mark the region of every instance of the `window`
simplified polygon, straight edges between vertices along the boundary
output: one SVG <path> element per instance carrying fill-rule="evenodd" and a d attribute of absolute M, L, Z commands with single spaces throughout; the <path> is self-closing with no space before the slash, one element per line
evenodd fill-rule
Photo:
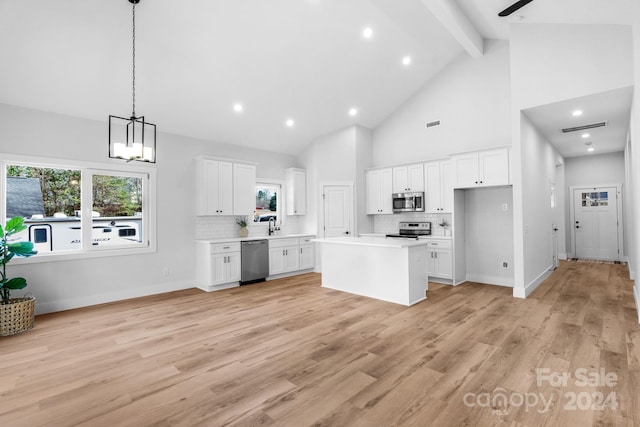
<path fill-rule="evenodd" d="M 256 184 L 256 202 L 253 221 L 256 223 L 267 223 L 271 217 L 275 219 L 277 223 L 281 223 L 280 212 L 281 196 L 281 185 L 272 183 L 259 183 Z"/>
<path fill-rule="evenodd" d="M 126 165 L 107 169 L 102 165 L 82 166 L 66 165 L 46 159 L 47 164 L 21 159 L 17 161 L 3 161 L 1 212 L 4 222 L 8 218 L 19 216 L 24 218 L 27 229 L 17 237 L 33 242 L 38 254 L 34 259 L 55 255 L 100 256 L 110 253 L 122 255 L 122 250 L 129 251 L 149 252 L 155 250 L 154 236 L 150 232 L 155 221 L 154 205 L 155 169 Z"/>

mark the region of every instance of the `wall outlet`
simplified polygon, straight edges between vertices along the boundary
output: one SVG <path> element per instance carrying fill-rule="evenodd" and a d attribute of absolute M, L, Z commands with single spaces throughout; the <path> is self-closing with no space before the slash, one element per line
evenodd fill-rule
<path fill-rule="evenodd" d="M 170 272 L 169 267 L 164 267 L 162 271 L 163 276 L 169 276 Z"/>
<path fill-rule="evenodd" d="M 506 211 L 504 212 L 508 211 L 508 205 L 507 203 L 503 203 L 502 206 L 502 211 Z"/>
<path fill-rule="evenodd" d="M 507 269 L 509 267 L 509 263 L 507 261 L 503 261 L 502 263 L 502 267 L 505 269 Z"/>

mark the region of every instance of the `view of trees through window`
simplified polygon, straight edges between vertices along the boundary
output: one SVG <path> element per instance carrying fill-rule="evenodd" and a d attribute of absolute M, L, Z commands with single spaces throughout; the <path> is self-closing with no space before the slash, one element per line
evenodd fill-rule
<path fill-rule="evenodd" d="M 15 165 L 7 165 L 7 216 L 17 216 L 28 217 L 35 215 L 52 216 L 56 213 L 63 213 L 69 216 L 75 215 L 75 211 L 80 210 L 81 198 L 81 172 L 78 170 L 45 168 Z"/>
<path fill-rule="evenodd" d="M 276 185 L 272 185 L 258 184 L 256 187 L 256 208 L 254 212 L 254 222 L 265 222 L 272 218 L 277 219 L 278 203 L 278 194 L 280 190 L 280 186 Z"/>
<path fill-rule="evenodd" d="M 81 174 L 80 170 L 66 169 L 46 168 L 16 165 L 7 165 L 7 216 L 20 216 L 29 218 L 34 215 L 42 215 L 46 217 L 51 217 L 55 214 L 63 214 L 67 216 L 75 216 L 81 208 Z M 93 211 L 102 217 L 131 216 L 139 216 L 142 211 L 142 178 L 111 175 L 93 175 L 92 186 Z"/>
<path fill-rule="evenodd" d="M 94 175 L 92 188 L 93 194 L 93 210 L 99 213 L 103 217 L 128 216 L 136 216 L 141 214 L 142 210 L 142 180 L 138 178 L 104 175 Z"/>

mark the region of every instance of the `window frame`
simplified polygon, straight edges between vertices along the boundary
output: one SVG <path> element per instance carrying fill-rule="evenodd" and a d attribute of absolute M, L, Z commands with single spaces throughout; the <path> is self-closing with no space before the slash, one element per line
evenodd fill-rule
<path fill-rule="evenodd" d="M 60 261 L 153 253 L 157 252 L 157 170 L 155 166 L 132 164 L 113 164 L 37 157 L 2 153 L 0 157 L 0 168 L 2 172 L 0 176 L 0 220 L 2 224 L 6 224 L 6 194 L 7 184 L 6 173 L 8 165 L 16 165 L 45 168 L 68 169 L 80 170 L 81 174 L 81 233 L 82 239 L 81 249 L 48 253 L 42 252 L 35 256 L 27 258 L 14 258 L 11 264 L 23 264 Z M 92 187 L 93 175 L 110 175 L 142 178 L 143 194 L 142 208 L 143 216 L 141 233 L 144 240 L 139 244 L 134 245 L 98 246 L 91 245 L 92 237 Z"/>
<path fill-rule="evenodd" d="M 282 226 L 284 222 L 285 209 L 284 202 L 285 204 L 284 197 L 285 186 L 284 181 L 269 179 L 257 178 L 255 183 L 254 190 L 254 198 L 257 188 L 260 186 L 278 186 L 280 193 L 276 199 L 277 203 L 276 218 L 276 226 Z M 252 220 L 251 225 L 254 226 L 259 226 L 268 227 L 269 222 L 253 222 Z"/>

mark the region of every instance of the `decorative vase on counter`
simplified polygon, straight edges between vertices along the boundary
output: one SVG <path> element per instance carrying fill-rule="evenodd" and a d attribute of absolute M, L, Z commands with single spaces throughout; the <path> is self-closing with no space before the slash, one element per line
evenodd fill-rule
<path fill-rule="evenodd" d="M 243 238 L 248 236 L 249 232 L 247 227 L 248 225 L 248 217 L 246 216 L 241 216 L 236 218 L 236 223 L 240 228 L 239 232 L 241 237 Z"/>

